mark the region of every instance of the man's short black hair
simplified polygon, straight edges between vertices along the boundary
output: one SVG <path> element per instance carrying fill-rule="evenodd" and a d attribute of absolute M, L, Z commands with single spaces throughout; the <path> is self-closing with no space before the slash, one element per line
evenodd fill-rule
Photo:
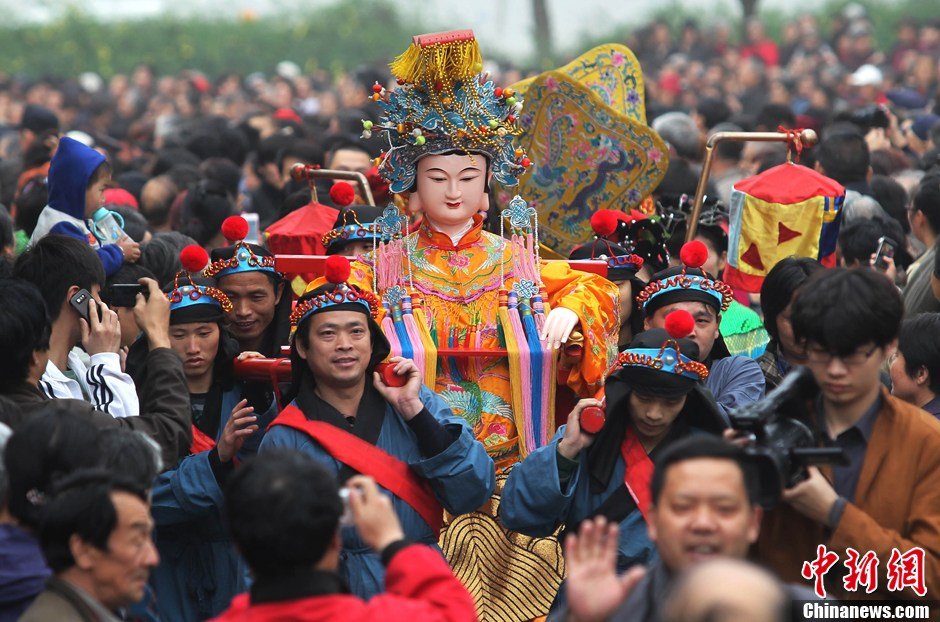
<path fill-rule="evenodd" d="M 150 173 L 153 178 L 167 173 L 172 169 L 178 166 L 198 167 L 200 160 L 196 155 L 182 147 L 165 147 L 157 152 Z"/>
<path fill-rule="evenodd" d="M 201 173 L 205 178 L 217 181 L 224 187 L 229 195 L 234 198 L 238 198 L 239 186 L 241 179 L 241 169 L 229 159 L 224 157 L 211 157 L 202 162 L 199 169 Z"/>
<path fill-rule="evenodd" d="M 656 461 L 650 486 L 653 505 L 657 505 L 663 491 L 667 473 L 670 467 L 689 460 L 700 459 L 724 459 L 734 462 L 741 470 L 748 499 L 752 505 L 757 505 L 759 497 L 759 485 L 756 470 L 746 459 L 742 449 L 719 437 L 707 434 L 696 434 L 679 440 L 665 448 Z"/>
<path fill-rule="evenodd" d="M 318 165 L 322 167 L 324 164 L 324 154 L 318 145 L 310 140 L 297 140 L 284 147 L 278 154 L 277 164 L 279 169 L 283 167 L 284 160 L 288 158 L 292 158 L 309 165 Z"/>
<path fill-rule="evenodd" d="M 838 355 L 847 355 L 866 344 L 872 343 L 882 348 L 897 338 L 903 313 L 903 302 L 897 289 L 891 281 L 881 273 L 868 267 L 854 269 L 838 268 L 818 271 L 800 289 L 793 307 L 792 320 L 795 338 L 813 342 Z"/>
<path fill-rule="evenodd" d="M 898 339 L 898 350 L 904 357 L 906 375 L 913 377 L 919 368 L 925 368 L 929 375 L 929 388 L 933 393 L 940 394 L 940 313 L 923 313 L 907 319 L 902 323 Z"/>
<path fill-rule="evenodd" d="M 0 304 L 0 352 L 4 352 L 0 359 L 0 394 L 4 394 L 16 388 L 27 380 L 34 351 L 48 351 L 51 332 L 51 324 L 42 295 L 36 286 L 29 282 L 19 279 L 0 279 L 0 300 L 15 301 L 15 304 Z"/>
<path fill-rule="evenodd" d="M 259 455 L 245 462 L 230 478 L 225 491 L 225 512 L 231 534 L 238 548 L 256 577 L 287 576 L 297 571 L 308 570 L 321 560 L 336 534 L 343 509 L 335 476 L 311 457 L 293 450 L 278 450 Z"/>
<path fill-rule="evenodd" d="M 940 233 L 940 175 L 927 175 L 921 181 L 913 196 L 912 207 L 913 211 L 918 211 L 923 213 L 926 218 L 931 230 L 935 235 Z"/>
<path fill-rule="evenodd" d="M 147 503 L 147 496 L 144 491 L 110 472 L 102 469 L 88 469 L 77 471 L 58 482 L 52 495 L 43 505 L 39 530 L 40 542 L 45 560 L 53 573 L 59 573 L 73 567 L 76 562 L 71 552 L 70 541 L 73 536 L 77 536 L 84 542 L 104 552 L 108 552 L 108 541 L 118 522 L 117 510 L 111 497 L 114 492 L 124 492 L 135 496 Z"/>
<path fill-rule="evenodd" d="M 191 244 L 195 245 L 196 241 L 188 236 L 176 231 L 170 232 L 159 232 L 146 244 L 141 249 L 141 257 L 138 263 L 153 273 L 161 288 L 161 289 L 172 283 L 175 276 L 182 268 L 179 256 L 182 249 Z"/>
<path fill-rule="evenodd" d="M 97 430 L 92 423 L 77 413 L 75 400 L 52 400 L 16 428 L 6 447 L 4 459 L 9 476 L 10 489 L 8 507 L 11 514 L 24 526 L 34 530 L 39 525 L 42 507 L 51 495 L 57 481 L 78 469 L 95 467 L 99 458 L 97 447 Z"/>
<path fill-rule="evenodd" d="M 868 266 L 872 254 L 876 253 L 879 239 L 883 236 L 895 241 L 894 260 L 899 270 L 904 270 L 911 261 L 909 254 L 905 250 L 904 242 L 906 237 L 900 225 L 892 218 L 875 217 L 871 219 L 858 219 L 844 225 L 839 235 L 839 250 L 847 265 L 857 262 L 861 266 Z"/>
<path fill-rule="evenodd" d="M 764 319 L 765 328 L 772 339 L 777 342 L 779 338 L 776 322 L 779 315 L 786 309 L 796 292 L 808 279 L 815 272 L 823 267 L 817 260 L 805 257 L 795 257 L 791 256 L 779 261 L 768 273 L 763 282 L 760 292 L 760 304 Z"/>
<path fill-rule="evenodd" d="M 796 123 L 796 118 L 789 105 L 772 103 L 767 103 L 759 111 L 755 120 L 755 126 L 761 131 L 776 131 L 779 126 L 787 128 L 793 128 Z"/>
<path fill-rule="evenodd" d="M 816 151 L 817 160 L 824 170 L 826 175 L 844 185 L 848 183 L 864 181 L 867 176 L 870 164 L 870 155 L 868 146 L 863 136 L 857 133 L 844 131 L 840 131 L 826 136 L 820 143 Z"/>
<path fill-rule="evenodd" d="M 18 196 L 13 200 L 16 208 L 15 222 L 16 228 L 24 231 L 27 235 L 31 236 L 35 228 L 41 212 L 48 203 L 48 181 L 46 175 L 37 175 L 26 181 Z"/>
<path fill-rule="evenodd" d="M 74 286 L 90 291 L 94 285 L 100 286 L 105 283 L 105 272 L 100 259 L 87 242 L 72 237 L 61 235 L 49 235 L 44 237 L 18 257 L 15 263 L 13 276 L 30 282 L 38 287 L 44 299 L 50 321 L 54 323 L 58 318 L 69 289 Z"/>
<path fill-rule="evenodd" d="M 873 175 L 870 181 L 870 186 L 874 197 L 891 218 L 899 224 L 905 235 L 909 234 L 911 230 L 907 212 L 909 197 L 904 187 L 893 178 L 885 175 Z M 935 207 L 940 212 L 940 204 Z"/>
<path fill-rule="evenodd" d="M 702 117 L 706 131 L 711 131 L 716 125 L 726 122 L 731 118 L 732 112 L 729 106 L 723 99 L 715 97 L 706 97 L 699 100 L 694 111 Z M 725 143 L 718 143 L 720 145 Z"/>
<path fill-rule="evenodd" d="M 198 182 L 188 192 L 182 204 L 179 227 L 180 232 L 193 238 L 200 246 L 205 246 L 220 232 L 223 221 L 236 213 L 235 205 L 221 182 L 215 180 L 203 179 Z"/>
<path fill-rule="evenodd" d="M 140 490 L 149 490 L 163 467 L 161 448 L 154 440 L 142 432 L 125 428 L 112 427 L 98 431 L 98 444 L 100 459 L 100 467 L 126 480 Z"/>
<path fill-rule="evenodd" d="M 857 262 L 862 266 L 869 266 L 870 256 L 876 252 L 878 240 L 883 234 L 883 222 L 879 219 L 860 219 L 843 226 L 839 233 L 838 242 L 842 257 L 847 265 L 851 265 Z"/>
<path fill-rule="evenodd" d="M 327 155 L 326 160 L 326 164 L 328 165 L 337 151 L 346 150 L 359 151 L 371 157 L 367 146 L 362 142 L 342 134 L 335 134 L 325 138 L 323 146 Z"/>

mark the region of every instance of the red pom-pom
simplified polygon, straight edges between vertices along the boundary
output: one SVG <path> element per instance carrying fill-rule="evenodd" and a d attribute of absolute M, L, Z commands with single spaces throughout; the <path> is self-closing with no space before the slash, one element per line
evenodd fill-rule
<path fill-rule="evenodd" d="M 230 216 L 223 221 L 221 228 L 221 232 L 228 242 L 232 243 L 243 240 L 248 235 L 249 227 L 247 220 L 240 216 Z"/>
<path fill-rule="evenodd" d="M 679 339 L 687 337 L 693 332 L 695 324 L 693 316 L 687 311 L 681 309 L 672 312 L 667 315 L 665 319 L 664 326 L 665 330 L 675 339 Z"/>
<path fill-rule="evenodd" d="M 615 210 L 599 210 L 591 216 L 590 222 L 592 229 L 597 236 L 606 237 L 612 235 L 617 229 L 619 219 Z"/>
<path fill-rule="evenodd" d="M 192 272 L 201 271 L 209 263 L 209 256 L 206 250 L 200 246 L 196 245 L 188 245 L 181 250 L 180 255 L 181 264 L 187 271 Z"/>
<path fill-rule="evenodd" d="M 680 251 L 680 260 L 685 266 L 693 268 L 701 268 L 708 259 L 708 248 L 704 243 L 698 240 L 694 240 L 683 245 Z"/>
<path fill-rule="evenodd" d="M 353 201 L 355 197 L 355 191 L 352 185 L 346 182 L 341 181 L 333 184 L 330 190 L 329 195 L 334 204 L 339 207 L 344 207 L 350 205 Z"/>
<path fill-rule="evenodd" d="M 339 255 L 333 255 L 328 257 L 325 263 L 324 276 L 330 283 L 337 284 L 343 283 L 347 281 L 351 272 L 350 262 L 345 256 Z"/>

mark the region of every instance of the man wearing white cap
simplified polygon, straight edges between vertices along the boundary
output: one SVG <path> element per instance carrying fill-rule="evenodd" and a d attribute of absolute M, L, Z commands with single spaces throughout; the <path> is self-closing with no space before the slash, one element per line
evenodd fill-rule
<path fill-rule="evenodd" d="M 849 84 L 853 87 L 854 99 L 853 104 L 860 105 L 881 104 L 886 102 L 886 98 L 883 90 L 883 73 L 879 68 L 871 64 L 864 64 L 849 76 Z"/>

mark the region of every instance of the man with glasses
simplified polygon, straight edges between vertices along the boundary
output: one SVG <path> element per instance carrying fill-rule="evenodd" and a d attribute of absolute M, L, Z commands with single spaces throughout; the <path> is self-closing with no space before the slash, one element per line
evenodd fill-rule
<path fill-rule="evenodd" d="M 925 412 L 891 395 L 879 380 L 882 367 L 896 346 L 904 308 L 899 293 L 889 280 L 874 270 L 862 268 L 817 271 L 802 288 L 793 306 L 792 325 L 796 338 L 806 342 L 806 363 L 820 388 L 819 397 L 811 407 L 814 426 L 822 444 L 841 447 L 849 461 L 844 465 L 809 468 L 809 478 L 784 491 L 782 504 L 766 515 L 757 547 L 758 556 L 787 582 L 803 582 L 804 562 L 814 563 L 821 544 L 845 561 L 849 547 L 862 556 L 871 550 L 880 562 L 877 589 L 868 596 L 864 588 L 852 593 L 843 592 L 844 564 L 834 564 L 826 585 L 835 597 L 864 598 L 914 598 L 913 590 L 890 591 L 886 573 L 891 573 L 893 549 L 901 556 L 918 547 L 924 552 L 921 564 L 928 594 L 938 594 L 940 585 L 940 423 Z"/>

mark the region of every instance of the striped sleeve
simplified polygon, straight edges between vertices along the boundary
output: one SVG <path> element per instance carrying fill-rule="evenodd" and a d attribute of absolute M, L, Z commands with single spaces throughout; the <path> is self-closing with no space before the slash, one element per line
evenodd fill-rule
<path fill-rule="evenodd" d="M 116 353 L 102 353 L 91 356 L 91 363 L 85 371 L 85 379 L 89 394 L 89 399 L 95 408 L 116 418 L 132 416 L 138 416 L 140 412 L 139 400 L 134 382 L 131 377 L 122 371 L 120 365 L 120 356 Z"/>

